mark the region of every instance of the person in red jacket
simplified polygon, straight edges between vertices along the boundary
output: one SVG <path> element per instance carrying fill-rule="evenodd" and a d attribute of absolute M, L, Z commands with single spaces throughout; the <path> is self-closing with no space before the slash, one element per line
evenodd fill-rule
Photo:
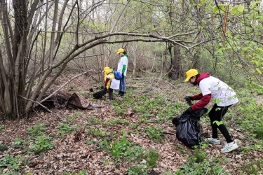
<path fill-rule="evenodd" d="M 185 99 L 190 105 L 192 100 L 200 100 L 189 107 L 186 112 L 191 113 L 194 111 L 204 108 L 211 100 L 215 102 L 213 106 L 208 115 L 210 119 L 212 130 L 212 138 L 207 138 L 208 142 L 219 145 L 220 141 L 218 138 L 218 132 L 217 130 L 218 128 L 225 138 L 227 143 L 221 151 L 225 153 L 230 152 L 237 149 L 238 145 L 233 141 L 226 127 L 222 122 L 222 119 L 228 110 L 229 107 L 238 102 L 235 91 L 229 86 L 225 83 L 217 78 L 214 77 L 207 73 L 200 73 L 195 69 L 191 69 L 186 72 L 186 77 L 185 82 L 189 82 L 195 86 L 198 85 L 202 93 L 191 96 L 184 97 Z"/>

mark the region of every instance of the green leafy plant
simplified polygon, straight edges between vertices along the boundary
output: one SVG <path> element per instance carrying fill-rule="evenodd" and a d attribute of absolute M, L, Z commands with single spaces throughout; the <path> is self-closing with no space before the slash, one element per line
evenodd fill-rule
<path fill-rule="evenodd" d="M 258 84 L 254 83 L 250 83 L 246 84 L 248 87 L 252 89 L 260 95 L 262 95 L 263 93 L 263 87 Z"/>
<path fill-rule="evenodd" d="M 132 166 L 131 166 L 128 172 L 128 175 L 147 175 L 148 174 L 147 171 L 149 169 L 145 169 L 147 168 L 143 165 L 134 165 Z"/>
<path fill-rule="evenodd" d="M 262 119 L 263 107 L 262 105 L 257 105 L 257 104 L 254 99 L 247 97 L 247 91 L 241 91 L 238 93 L 244 98 L 240 98 L 240 100 L 241 104 L 237 106 L 236 111 L 237 114 L 235 114 L 241 116 L 236 118 L 236 122 L 241 130 L 248 136 L 246 137 L 251 137 L 252 135 L 252 138 L 261 139 L 262 137 L 262 129 L 261 129 L 263 125 Z M 247 131 L 253 131 L 251 132 L 245 132 Z M 256 140 L 253 141 L 257 142 Z M 252 133 L 253 135 L 250 134 Z"/>
<path fill-rule="evenodd" d="M 261 139 L 263 139 L 263 125 L 262 127 L 258 127 L 253 130 L 255 131 L 253 131 L 256 136 L 256 138 Z"/>
<path fill-rule="evenodd" d="M 14 170 L 18 170 L 21 166 L 25 164 L 25 160 L 26 160 L 24 157 L 20 156 L 16 156 L 16 157 L 12 155 L 7 154 L 2 158 L 0 160 L 0 168 L 6 168 L 4 167 L 12 168 Z"/>
<path fill-rule="evenodd" d="M 0 132 L 4 131 L 4 126 L 0 126 Z"/>
<path fill-rule="evenodd" d="M 140 106 L 134 107 L 134 109 L 133 110 L 140 113 L 144 113 L 146 110 L 144 106 L 138 105 Z"/>
<path fill-rule="evenodd" d="M 64 119 L 65 122 L 70 123 L 68 122 L 73 122 L 73 121 L 81 116 L 81 113 L 79 112 L 75 112 L 74 114 L 69 116 Z"/>
<path fill-rule="evenodd" d="M 81 170 L 80 172 L 72 174 L 73 173 L 67 172 L 63 173 L 63 175 L 87 175 L 87 170 Z"/>
<path fill-rule="evenodd" d="M 179 144 L 179 145 L 174 147 L 174 149 L 179 151 L 183 154 L 187 153 L 186 152 L 186 151 L 185 147 L 181 144 Z"/>
<path fill-rule="evenodd" d="M 125 109 L 120 106 L 116 106 L 115 105 L 114 110 L 118 115 L 121 115 L 125 113 Z"/>
<path fill-rule="evenodd" d="M 262 173 L 259 172 L 263 169 L 263 159 L 259 159 L 251 162 L 249 162 L 243 166 L 242 170 L 248 174 L 258 175 Z"/>
<path fill-rule="evenodd" d="M 72 132 L 77 130 L 79 127 L 76 125 L 71 126 L 67 124 L 61 123 L 62 124 L 58 124 L 60 125 L 56 127 L 60 130 L 59 131 L 57 134 L 61 136 L 63 136 L 67 133 L 72 133 Z"/>
<path fill-rule="evenodd" d="M 146 162 L 147 166 L 147 167 L 152 168 L 156 167 L 157 163 L 158 158 L 159 160 L 160 155 L 156 150 L 150 149 L 149 151 L 148 149 L 144 155 L 145 160 L 146 158 L 147 164 Z"/>
<path fill-rule="evenodd" d="M 105 160 L 104 163 L 105 165 L 109 165 L 110 163 L 110 161 L 109 160 Z"/>
<path fill-rule="evenodd" d="M 98 124 L 102 123 L 102 119 L 101 121 L 99 118 L 92 116 L 90 116 L 90 118 L 88 120 L 90 124 Z"/>
<path fill-rule="evenodd" d="M 13 144 L 11 146 L 14 148 L 22 148 L 24 143 L 24 140 L 20 138 L 15 138 Z"/>
<path fill-rule="evenodd" d="M 98 142 L 94 141 L 95 144 L 99 146 L 102 150 L 108 151 L 110 148 L 111 143 L 107 140 L 105 139 L 100 142 Z"/>
<path fill-rule="evenodd" d="M 145 131 L 146 134 L 149 138 L 150 139 L 156 142 L 163 142 L 164 140 L 164 136 L 163 138 L 164 134 L 163 135 L 164 131 L 162 128 L 153 126 L 148 126 L 146 130 Z"/>
<path fill-rule="evenodd" d="M 90 134 L 94 136 L 104 137 L 107 136 L 107 131 L 100 128 L 91 128 L 87 130 L 88 134 Z"/>
<path fill-rule="evenodd" d="M 121 101 L 116 100 L 112 100 L 114 101 L 111 101 L 111 105 L 113 106 L 117 106 L 121 105 Z M 115 95 L 117 95 L 116 93 Z"/>
<path fill-rule="evenodd" d="M 48 150 L 53 149 L 54 145 L 52 142 L 51 144 L 52 138 L 48 136 L 38 136 L 34 143 L 31 147 L 31 150 L 35 153 L 37 154 Z"/>
<path fill-rule="evenodd" d="M 158 158 L 159 160 L 160 154 L 158 152 L 152 149 L 144 151 L 143 155 L 143 159 L 147 161 L 146 162 L 138 164 L 131 166 L 128 172 L 128 174 L 133 175 L 142 175 L 140 174 L 145 175 L 143 174 L 147 175 L 149 171 L 155 167 L 156 167 L 157 163 Z"/>
<path fill-rule="evenodd" d="M 148 120 L 142 117 L 138 117 L 138 122 L 141 123 L 148 123 Z"/>
<path fill-rule="evenodd" d="M 137 146 L 133 143 L 129 141 L 124 137 L 123 137 L 118 141 L 114 142 L 111 144 L 112 148 L 111 147 L 110 154 L 112 155 L 117 162 L 120 157 L 120 159 L 125 161 L 126 160 L 131 162 L 142 158 L 142 148 L 143 147 Z"/>
<path fill-rule="evenodd" d="M 110 118 L 105 122 L 111 125 L 115 125 L 120 124 L 125 125 L 129 125 L 130 122 L 126 119 L 122 119 L 114 117 L 112 117 Z"/>
<path fill-rule="evenodd" d="M 5 152 L 3 151 L 8 150 L 8 146 L 4 144 L 0 143 L 0 151 Z"/>
<path fill-rule="evenodd" d="M 133 129 L 139 128 L 138 127 L 139 125 L 135 123 L 133 123 L 129 126 Z"/>
<path fill-rule="evenodd" d="M 27 132 L 28 132 L 30 136 L 37 136 L 42 135 L 45 130 L 45 123 L 39 123 L 33 126 L 34 127 L 27 128 Z"/>
<path fill-rule="evenodd" d="M 192 158 L 195 163 L 201 163 L 205 161 L 203 160 L 205 160 L 207 155 L 206 152 L 201 151 L 198 149 L 197 148 L 194 152 L 193 157 Z"/>
<path fill-rule="evenodd" d="M 207 160 L 206 153 L 199 149 L 196 149 L 193 154 L 184 165 L 181 166 L 181 168 L 176 170 L 176 175 L 181 175 L 188 174 L 197 175 L 204 174 L 217 175 L 221 173 L 224 174 L 230 175 L 231 174 L 226 171 L 225 171 L 223 167 L 222 168 L 220 164 L 218 164 L 215 157 L 210 157 Z"/>

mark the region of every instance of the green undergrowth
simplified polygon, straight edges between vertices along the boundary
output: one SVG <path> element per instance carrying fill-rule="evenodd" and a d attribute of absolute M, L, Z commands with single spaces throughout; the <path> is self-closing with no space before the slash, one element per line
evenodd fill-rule
<path fill-rule="evenodd" d="M 245 90 L 240 90 L 239 93 L 240 98 L 239 99 L 239 103 L 235 108 L 235 119 L 236 127 L 241 130 L 244 134 L 243 140 L 249 140 L 250 145 L 246 145 L 244 149 L 244 152 L 248 152 L 253 149 L 262 151 L 263 147 L 263 106 L 258 103 L 256 97 L 251 96 L 251 91 Z"/>
<path fill-rule="evenodd" d="M 244 135 L 239 137 L 239 141 L 241 145 L 244 140 L 246 144 L 245 146 L 240 145 L 241 154 L 244 156 L 250 153 L 250 151 L 255 150 L 262 152 L 263 148 L 262 149 L 263 141 L 262 143 L 263 131 L 263 105 L 258 105 L 256 99 L 251 96 L 251 91 L 243 88 L 237 89 L 236 90 L 239 99 L 239 103 L 230 108 L 228 112 L 224 117 L 224 125 L 229 126 L 234 124 L 234 128 L 228 129 L 231 135 L 237 129 L 241 131 Z M 181 113 L 181 112 L 189 106 L 185 104 L 183 100 L 180 100 L 176 103 L 171 102 L 172 94 L 163 94 L 151 92 L 152 93 L 141 93 L 134 99 L 134 95 L 128 100 L 130 105 L 126 105 L 126 101 L 122 102 L 119 102 L 122 106 L 123 111 L 127 107 L 132 107 L 133 111 L 139 114 L 138 121 L 139 125 L 144 124 L 154 123 L 157 125 L 161 123 L 169 124 L 172 118 Z M 198 150 L 200 154 L 194 152 L 194 156 L 190 156 L 189 161 L 180 168 L 175 174 L 187 174 L 195 170 L 197 174 L 228 174 L 228 172 L 222 167 L 230 161 L 225 157 L 210 157 L 203 151 Z M 155 142 L 164 142 L 162 135 L 162 128 L 158 128 L 157 126 L 146 126 L 143 131 L 149 139 Z M 201 122 L 209 127 L 210 123 L 207 114 L 202 117 Z M 248 170 L 261 170 L 254 167 L 249 163 L 245 163 L 244 166 L 246 166 Z M 207 157 L 200 162 L 195 162 L 199 160 L 200 156 Z M 190 91 L 188 95 L 193 94 L 197 90 L 195 89 Z M 255 91 L 261 93 L 260 88 Z M 211 109 L 211 104 L 207 106 Z M 128 99 L 129 95 L 124 98 Z M 257 161 L 261 163 L 261 159 Z M 137 169 L 143 168 L 139 166 Z M 116 105 L 114 102 L 112 106 Z M 181 96 L 182 99 L 185 96 Z M 138 132 L 142 134 L 142 131 Z M 260 168 L 260 165 L 256 166 Z"/>
<path fill-rule="evenodd" d="M 128 90 L 123 99 L 116 99 L 107 104 L 113 109 L 114 113 L 104 113 L 102 117 L 99 117 L 94 113 L 83 115 L 82 111 L 75 111 L 74 113 L 64 117 L 54 128 L 55 132 L 50 133 L 48 122 L 40 122 L 26 128 L 27 138 L 23 139 L 18 137 L 13 140 L 11 145 L 6 145 L 6 148 L 19 149 L 26 155 L 42 156 L 48 151 L 54 149 L 54 139 L 63 139 L 70 135 L 74 135 L 80 127 L 86 128 L 83 134 L 90 139 L 82 140 L 84 144 L 95 146 L 97 150 L 102 151 L 108 154 L 110 157 L 104 160 L 105 165 L 113 164 L 117 168 L 124 164 L 128 165 L 126 174 L 131 175 L 146 175 L 154 169 L 165 155 L 152 147 L 144 147 L 139 144 L 132 141 L 132 137 L 144 138 L 148 142 L 155 144 L 162 144 L 167 142 L 169 137 L 175 137 L 175 135 L 166 136 L 168 127 L 173 127 L 172 123 L 172 119 L 180 114 L 189 107 L 183 99 L 183 97 L 201 92 L 197 88 L 187 87 L 189 86 L 174 83 L 172 90 L 162 90 L 155 87 L 133 88 Z M 262 154 L 263 121 L 262 117 L 263 111 L 263 107 L 258 104 L 251 91 L 252 90 L 251 89 L 235 89 L 238 93 L 239 103 L 231 107 L 228 112 L 224 117 L 224 123 L 229 129 L 230 134 L 235 134 L 236 131 L 242 133 L 238 138 L 240 147 L 238 152 L 239 156 L 244 157 L 252 151 L 257 151 Z M 232 161 L 227 155 L 221 154 L 216 157 L 208 152 L 210 148 L 205 142 L 199 147 L 189 151 L 183 144 L 175 145 L 173 151 L 185 158 L 187 161 L 172 172 L 165 171 L 161 173 L 169 175 L 191 174 L 195 175 L 204 174 L 230 174 L 227 170 L 227 166 Z M 23 172 L 29 161 L 23 156 L 5 154 L 0 160 L 0 174 L 4 169 L 8 168 L 10 173 Z M 263 164 L 263 159 L 248 160 L 238 167 L 237 174 L 260 174 Z M 201 119 L 202 127 L 210 127 L 210 122 L 206 113 Z M 88 170 L 79 170 L 78 175 L 87 174 Z M 5 133 L 5 128 L 0 126 L 0 131 Z M 87 123 L 81 126 L 81 120 Z M 261 93 L 260 88 L 254 93 Z M 70 171 L 63 174 L 71 175 Z M 211 108 L 211 103 L 206 107 Z"/>
<path fill-rule="evenodd" d="M 94 141 L 93 140 L 93 144 L 95 144 L 101 149 L 109 153 L 113 160 L 115 165 L 118 166 L 124 162 L 128 162 L 130 166 L 130 168 L 127 173 L 130 174 L 144 174 L 146 173 L 157 165 L 157 162 L 160 156 L 160 153 L 153 149 L 146 149 L 136 144 L 129 140 L 125 134 L 120 136 L 114 141 L 109 139 L 105 139 L 98 142 Z"/>
<path fill-rule="evenodd" d="M 144 93 L 140 93 L 135 97 L 136 92 L 133 90 L 134 91 L 130 91 L 124 96 L 124 100 L 120 101 L 115 100 L 111 103 L 116 113 L 122 116 L 127 108 L 132 108 L 132 111 L 136 113 L 140 114 L 140 121 L 138 122 L 145 122 L 149 121 L 157 123 L 169 123 L 172 118 L 179 114 L 182 110 L 183 109 L 187 109 L 188 106 L 183 102 L 179 102 L 175 103 L 170 100 L 171 96 L 162 94 L 158 94 L 157 92 L 153 92 L 150 94 Z"/>
<path fill-rule="evenodd" d="M 206 146 L 208 145 L 204 144 L 200 147 L 202 148 L 196 148 L 193 150 L 192 155 L 189 156 L 188 161 L 184 164 L 178 169 L 176 170 L 175 174 L 178 175 L 192 174 L 195 175 L 207 174 L 212 175 L 217 175 L 223 173 L 221 174 L 232 175 L 226 171 L 223 166 L 221 166 L 222 163 L 226 163 L 230 161 L 231 160 L 225 157 L 226 156 L 222 156 L 219 158 L 215 157 L 212 155 L 207 154 L 204 149 L 208 147 Z"/>
<path fill-rule="evenodd" d="M 5 154 L 4 157 L 0 158 L 0 174 L 4 175 L 4 174 L 8 175 L 6 174 L 18 174 L 24 172 L 23 169 L 20 168 L 24 166 L 29 162 L 22 156 L 16 156 L 8 154 Z M 10 173 L 4 173 L 3 170 L 5 169 L 9 169 L 10 171 Z"/>
<path fill-rule="evenodd" d="M 253 160 L 250 162 L 246 162 L 246 163 L 242 168 L 242 170 L 248 174 L 253 175 L 251 174 L 256 175 L 260 175 L 263 173 L 261 172 L 263 168 L 263 159 L 255 159 L 257 160 Z"/>
<path fill-rule="evenodd" d="M 69 133 L 74 133 L 79 127 L 76 125 L 71 125 L 63 123 L 61 123 L 57 126 L 58 132 L 55 134 L 59 137 L 62 137 Z"/>

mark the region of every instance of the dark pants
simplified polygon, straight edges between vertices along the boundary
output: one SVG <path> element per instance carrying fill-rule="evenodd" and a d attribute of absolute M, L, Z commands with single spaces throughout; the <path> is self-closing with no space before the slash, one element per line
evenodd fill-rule
<path fill-rule="evenodd" d="M 214 104 L 213 108 L 211 110 L 208 115 L 209 115 L 210 120 L 212 128 L 212 138 L 218 138 L 218 133 L 217 129 L 219 129 L 221 133 L 222 133 L 225 138 L 228 144 L 229 143 L 233 141 L 227 129 L 223 123 L 220 123 L 223 117 L 226 113 L 229 110 L 227 109 L 231 106 L 221 107 L 217 106 L 217 104 Z M 219 122 L 214 122 L 217 121 Z"/>
<path fill-rule="evenodd" d="M 109 100 L 113 100 L 113 89 L 109 88 L 108 92 L 109 96 Z"/>

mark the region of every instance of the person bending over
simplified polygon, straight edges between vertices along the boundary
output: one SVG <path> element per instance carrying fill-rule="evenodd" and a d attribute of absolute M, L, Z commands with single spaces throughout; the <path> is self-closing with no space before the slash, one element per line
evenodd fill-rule
<path fill-rule="evenodd" d="M 220 141 L 218 138 L 218 132 L 217 130 L 218 128 L 225 138 L 227 143 L 221 150 L 221 151 L 225 153 L 230 152 L 237 149 L 238 145 L 233 141 L 226 127 L 222 122 L 222 119 L 228 110 L 229 107 L 238 102 L 235 91 L 229 86 L 225 83 L 217 78 L 214 77 L 207 73 L 198 73 L 198 70 L 194 69 L 191 69 L 186 72 L 186 77 L 185 82 L 189 82 L 194 86 L 198 85 L 202 93 L 191 96 L 185 97 L 185 100 L 190 104 L 192 100 L 200 100 L 189 107 L 186 112 L 191 113 L 196 110 L 204 108 L 211 100 L 216 101 L 209 113 L 210 122 L 212 129 L 212 137 L 205 139 L 209 142 L 213 144 L 219 145 Z"/>

